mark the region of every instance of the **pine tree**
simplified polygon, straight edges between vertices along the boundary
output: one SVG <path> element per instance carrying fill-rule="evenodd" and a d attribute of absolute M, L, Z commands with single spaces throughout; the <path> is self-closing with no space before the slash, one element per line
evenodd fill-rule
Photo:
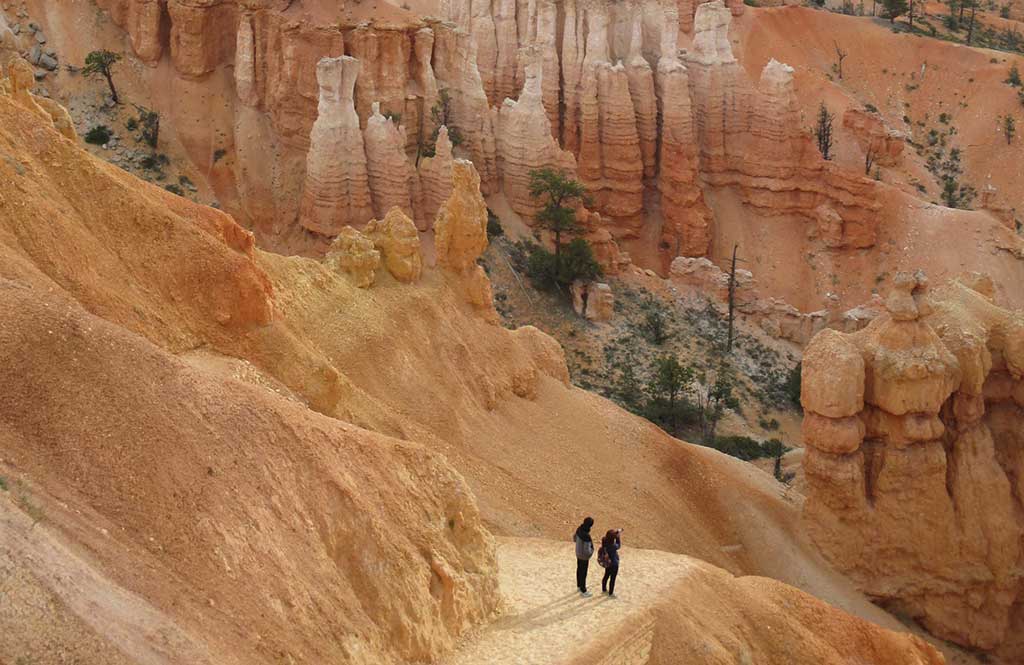
<path fill-rule="evenodd" d="M 84 66 L 80 72 L 86 77 L 100 76 L 104 77 L 108 84 L 114 103 L 119 103 L 119 98 L 112 77 L 112 71 L 115 64 L 121 60 L 121 56 L 119 54 L 106 50 L 91 51 L 86 57 Z"/>
<path fill-rule="evenodd" d="M 820 152 L 825 160 L 830 160 L 832 155 L 831 150 L 833 143 L 833 126 L 834 114 L 830 113 L 824 103 L 822 102 L 819 108 L 819 112 L 815 130 L 818 148 Z"/>

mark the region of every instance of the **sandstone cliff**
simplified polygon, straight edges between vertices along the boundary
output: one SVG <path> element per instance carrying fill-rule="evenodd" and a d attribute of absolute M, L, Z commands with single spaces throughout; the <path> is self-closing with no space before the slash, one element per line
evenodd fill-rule
<path fill-rule="evenodd" d="M 931 294 L 922 273 L 898 275 L 884 313 L 861 332 L 848 335 L 826 330 L 811 340 L 803 360 L 804 470 L 809 484 L 803 523 L 822 552 L 871 596 L 922 621 L 933 633 L 967 646 L 993 652 L 1014 663 L 1023 656 L 1020 627 L 1024 624 L 1024 521 L 1020 513 L 1024 412 L 1024 315 L 993 305 L 991 283 L 977 275 L 964 277 Z"/>

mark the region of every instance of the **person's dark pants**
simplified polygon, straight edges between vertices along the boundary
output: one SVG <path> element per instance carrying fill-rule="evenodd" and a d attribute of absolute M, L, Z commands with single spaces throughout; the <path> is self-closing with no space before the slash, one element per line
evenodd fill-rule
<path fill-rule="evenodd" d="M 586 586 L 589 564 L 589 560 L 585 559 L 577 559 L 577 567 L 576 576 L 578 589 L 582 592 L 586 592 L 587 590 Z"/>
<path fill-rule="evenodd" d="M 614 594 L 615 583 L 618 571 L 618 566 L 606 568 L 604 576 L 602 580 L 602 591 L 606 591 L 610 594 Z"/>

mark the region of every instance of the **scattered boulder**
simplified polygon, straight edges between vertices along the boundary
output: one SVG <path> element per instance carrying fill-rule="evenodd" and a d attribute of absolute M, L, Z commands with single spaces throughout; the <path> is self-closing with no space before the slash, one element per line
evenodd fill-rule
<path fill-rule="evenodd" d="M 574 311 L 579 315 L 591 321 L 600 322 L 607 322 L 612 318 L 614 311 L 614 295 L 609 285 L 605 283 L 593 282 L 585 282 L 577 280 L 570 287 Z"/>
<path fill-rule="evenodd" d="M 335 270 L 349 275 L 357 287 L 366 288 L 374 283 L 377 268 L 381 265 L 381 253 L 375 248 L 372 240 L 351 226 L 345 226 L 334 240 L 325 258 L 325 264 Z"/>
<path fill-rule="evenodd" d="M 420 250 L 420 241 L 416 227 L 410 218 L 397 207 L 393 207 L 382 220 L 370 220 L 362 232 L 370 239 L 383 258 L 384 264 L 390 274 L 400 282 L 410 283 L 418 280 L 422 272 L 422 258 Z"/>

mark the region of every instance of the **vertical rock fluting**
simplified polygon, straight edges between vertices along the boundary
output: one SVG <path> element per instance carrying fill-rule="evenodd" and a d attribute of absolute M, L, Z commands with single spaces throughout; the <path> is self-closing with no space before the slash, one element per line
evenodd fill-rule
<path fill-rule="evenodd" d="M 418 199 L 416 209 L 416 218 L 417 226 L 422 232 L 431 229 L 438 211 L 452 192 L 452 166 L 453 162 L 452 145 L 449 139 L 447 127 L 441 126 L 438 136 L 433 157 L 422 158 L 417 169 L 419 184 Z"/>
<path fill-rule="evenodd" d="M 792 69 L 773 60 L 766 66 L 756 89 L 744 77 L 732 53 L 728 34 L 732 13 L 720 0 L 715 0 L 698 6 L 695 17 L 693 47 L 687 59 L 703 180 L 709 185 L 735 187 L 744 202 L 765 216 L 800 216 L 816 227 L 824 206 L 840 221 L 842 239 L 837 246 L 870 247 L 876 242 L 879 204 L 874 194 L 875 182 L 822 159 L 808 133 L 802 130 L 793 89 Z"/>
<path fill-rule="evenodd" d="M 654 178 L 657 168 L 658 118 L 658 105 L 653 70 L 642 54 L 642 16 L 637 12 L 633 20 L 628 58 L 626 64 L 626 69 L 629 93 L 633 106 L 644 174 L 645 179 Z"/>
<path fill-rule="evenodd" d="M 412 79 L 411 67 L 414 33 L 410 30 L 379 30 L 364 24 L 348 32 L 345 39 L 347 54 L 361 61 L 362 65 L 355 89 L 356 111 L 364 125 L 372 113 L 372 104 L 377 103 L 387 114 L 405 115 L 408 82 Z"/>
<path fill-rule="evenodd" d="M 564 0 L 563 7 L 564 12 L 561 57 L 562 94 L 564 107 L 561 130 L 561 141 L 563 148 L 571 152 L 579 158 L 580 134 L 580 87 L 585 40 L 581 22 L 583 17 L 576 12 L 576 0 Z"/>
<path fill-rule="evenodd" d="M 316 68 L 320 92 L 318 115 L 310 136 L 310 147 L 307 155 L 306 176 L 300 211 L 300 223 L 307 229 L 321 234 L 334 235 L 347 225 L 361 226 L 373 217 L 373 213 L 362 133 L 354 106 L 353 93 L 360 66 L 359 60 L 346 56 L 336 58 L 323 58 Z"/>
<path fill-rule="evenodd" d="M 666 29 L 662 34 L 661 55 L 658 61 L 656 80 L 659 120 L 659 141 L 658 190 L 660 194 L 663 223 L 660 245 L 669 264 L 678 255 L 693 257 L 703 256 L 710 250 L 712 214 L 705 204 L 699 181 L 697 146 L 690 95 L 688 74 L 686 68 L 679 60 L 675 31 Z M 673 24 L 675 20 L 673 12 L 666 12 L 666 23 Z"/>
<path fill-rule="evenodd" d="M 1019 662 L 1024 652 L 1015 632 L 1024 621 L 1024 520 L 1019 509 L 1024 475 L 1024 312 L 1009 312 L 994 305 L 985 280 L 975 276 L 954 281 L 931 298 L 923 274 L 898 274 L 884 314 L 853 335 L 824 330 L 812 340 L 803 357 L 804 469 L 809 483 L 803 525 L 827 558 L 871 596 L 918 619 L 936 635 Z"/>
<path fill-rule="evenodd" d="M 792 101 L 792 78 L 780 64 L 767 68 L 758 87 L 747 82 L 732 54 L 728 31 L 731 19 L 744 5 L 732 0 L 694 3 L 647 0 L 619 3 L 541 0 L 445 0 L 440 11 L 453 22 L 411 20 L 398 24 L 375 21 L 339 26 L 308 7 L 283 13 L 281 3 L 241 3 L 236 0 L 102 0 L 116 20 L 127 27 L 141 56 L 155 58 L 160 44 L 169 45 L 175 69 L 189 91 L 222 78 L 211 73 L 233 60 L 236 95 L 234 136 L 222 147 L 239 158 L 218 166 L 214 184 L 232 212 L 275 234 L 302 204 L 301 162 L 307 152 L 319 95 L 315 74 L 319 59 L 350 53 L 363 58 L 353 98 L 361 127 L 368 126 L 373 101 L 406 129 L 404 151 L 410 155 L 436 129 L 430 112 L 443 88 L 450 100 L 449 129 L 460 138 L 453 152 L 474 161 L 484 194 L 498 191 L 498 106 L 525 85 L 527 60 L 518 50 L 529 45 L 541 53 L 541 101 L 552 134 L 576 157 L 578 178 L 587 185 L 607 228 L 616 236 L 637 237 L 645 222 L 644 187 L 659 189 L 663 222 L 660 247 L 665 255 L 706 253 L 713 228 L 698 185 L 735 188 L 743 202 L 762 215 L 799 215 L 826 231 L 824 241 L 831 247 L 868 247 L 874 243 L 878 209 L 871 181 L 822 161 L 798 121 Z M 185 140 L 206 163 L 218 128 L 189 129 Z M 676 58 L 675 25 L 686 23 L 693 16 L 693 43 L 684 65 Z M 409 192 L 418 227 L 432 223 L 420 204 L 424 193 Z"/>
<path fill-rule="evenodd" d="M 452 124 L 458 128 L 462 141 L 460 147 L 475 165 L 480 176 L 482 192 L 491 194 L 497 186 L 497 172 L 494 135 L 489 104 L 477 65 L 477 53 L 470 35 L 442 23 L 434 23 L 435 39 L 433 66 L 439 88 L 447 90 L 451 100 Z"/>
<path fill-rule="evenodd" d="M 535 50 L 523 55 L 528 61 L 525 72 L 526 80 L 518 102 L 506 99 L 499 111 L 496 130 L 502 189 L 512 209 L 530 222 L 539 209 L 537 202 L 531 197 L 529 189 L 529 172 L 535 169 L 550 168 L 575 175 L 575 161 L 571 154 L 561 149 L 551 134 L 542 100 L 543 83 L 542 78 L 543 64 L 539 51 Z"/>
<path fill-rule="evenodd" d="M 462 0 L 451 5 L 468 5 L 464 11 L 456 11 L 456 17 L 468 16 L 468 26 L 460 22 L 456 22 L 461 31 L 470 34 L 475 45 L 474 60 L 481 84 L 482 91 L 488 101 L 496 103 L 496 75 L 498 64 L 498 45 L 495 33 L 495 21 L 490 0 Z"/>
<path fill-rule="evenodd" d="M 493 89 L 486 91 L 491 107 L 499 104 L 506 98 L 514 98 L 518 91 L 516 83 L 516 72 L 518 67 L 517 54 L 520 43 L 526 43 L 525 39 L 521 42 L 518 32 L 516 0 L 493 0 L 495 38 L 497 49 Z"/>
<path fill-rule="evenodd" d="M 540 49 L 541 69 L 541 98 L 550 124 L 552 136 L 557 139 L 560 135 L 560 102 L 561 98 L 560 75 L 560 64 L 558 52 L 558 7 L 553 0 L 538 0 L 537 3 L 534 44 Z M 526 78 L 525 69 L 527 61 L 520 57 L 524 72 L 524 86 Z"/>
<path fill-rule="evenodd" d="M 611 221 L 613 231 L 626 235 L 635 235 L 643 225 L 643 164 L 633 104 L 629 91 L 629 83 L 625 68 L 621 62 L 613 65 L 609 62 L 608 31 L 608 17 L 604 6 L 593 4 L 586 7 L 585 17 L 587 33 L 586 52 L 582 67 L 579 129 L 578 175 L 592 196 L 595 209 Z"/>
<path fill-rule="evenodd" d="M 431 119 L 431 110 L 438 101 L 439 91 L 432 64 L 434 44 L 434 31 L 428 27 L 417 29 L 413 42 L 413 60 L 411 68 L 412 80 L 416 87 L 413 103 L 406 105 L 406 111 L 403 117 L 410 143 L 406 147 L 408 153 L 418 149 L 419 137 L 428 131 L 427 126 Z"/>
<path fill-rule="evenodd" d="M 155 64 L 160 58 L 164 49 L 163 35 L 161 33 L 161 26 L 166 4 L 166 0 L 96 0 L 97 6 L 109 13 L 113 22 L 129 34 L 134 52 L 146 63 Z"/>
<path fill-rule="evenodd" d="M 247 13 L 240 17 L 236 37 L 235 60 L 235 66 L 234 70 L 236 93 L 240 101 L 246 106 L 253 107 L 259 105 L 259 93 L 257 87 L 255 40 L 252 23 L 253 17 Z"/>
<path fill-rule="evenodd" d="M 232 0 L 167 0 L 166 8 L 170 19 L 170 49 L 175 68 L 182 75 L 194 78 L 201 77 L 215 70 L 218 66 L 229 63 L 233 58 L 236 40 L 230 37 L 234 35 L 238 22 L 238 4 Z"/>
<path fill-rule="evenodd" d="M 364 137 L 368 178 L 373 204 L 374 215 L 379 219 L 395 206 L 408 216 L 413 216 L 413 171 L 405 153 L 406 138 L 404 129 L 398 126 L 390 119 L 381 114 L 379 103 L 372 104 L 372 115 L 367 121 Z"/>

